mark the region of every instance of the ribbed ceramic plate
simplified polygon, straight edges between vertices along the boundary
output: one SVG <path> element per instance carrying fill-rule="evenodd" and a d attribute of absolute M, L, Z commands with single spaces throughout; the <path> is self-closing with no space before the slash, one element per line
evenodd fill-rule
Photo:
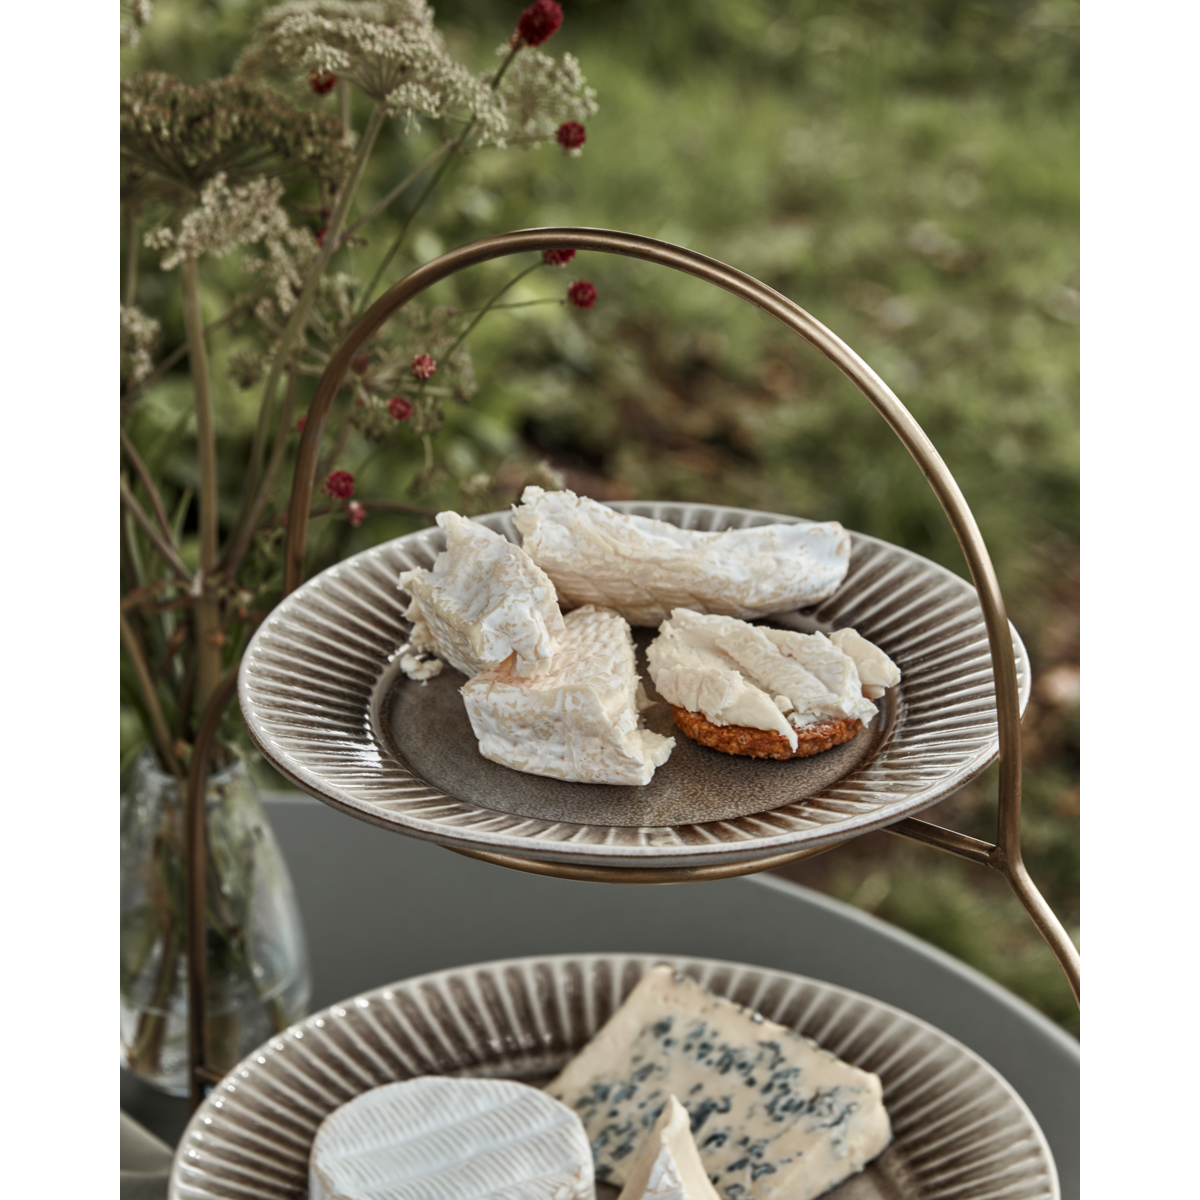
<path fill-rule="evenodd" d="M 900 665 L 902 678 L 870 725 L 849 743 L 815 757 L 784 762 L 728 756 L 698 745 L 675 731 L 665 703 L 646 713 L 650 729 L 676 736 L 676 749 L 645 788 L 577 784 L 526 775 L 487 761 L 480 755 L 457 689 L 465 680 L 449 667 L 427 685 L 408 681 L 399 670 L 396 650 L 408 638 L 407 595 L 396 587 L 400 571 L 431 564 L 445 543 L 436 526 L 365 551 L 313 578 L 281 603 L 257 631 L 243 659 L 239 683 L 242 710 L 253 739 L 280 772 L 315 797 L 363 819 L 448 846 L 546 861 L 636 868 L 722 865 L 826 846 L 918 812 L 960 788 L 996 758 L 998 742 L 991 662 L 982 613 L 971 585 L 924 558 L 864 535 L 853 534 L 850 571 L 835 595 L 818 605 L 776 618 L 775 624 L 807 631 L 853 626 Z M 618 508 L 703 531 L 797 519 L 712 505 L 622 503 Z M 1022 708 L 1028 699 L 1030 674 L 1026 652 L 1014 632 Z M 479 519 L 515 542 L 520 540 L 507 512 Z M 653 631 L 636 631 L 643 646 Z"/>
<path fill-rule="evenodd" d="M 701 959 L 618 955 L 590 955 L 519 959 L 459 968 L 398 983 L 334 1005 L 266 1043 L 225 1077 L 196 1112 L 179 1144 L 172 1171 L 170 1200 L 275 1200 L 305 1196 L 309 1150 L 318 1125 L 331 1110 L 374 1086 L 427 1074 L 505 1077 L 540 1085 L 548 1082 L 606 1020 L 646 971 L 660 961 L 669 963 L 715 991 L 799 1031 L 843 1059 L 879 1075 L 895 1139 L 889 1148 L 864 1171 L 826 1195 L 840 1200 L 1057 1200 L 1060 1193 L 1048 1144 L 1022 1100 L 994 1070 L 958 1042 L 910 1015 L 850 991 L 783 972 Z M 597 1200 L 612 1200 L 618 1190 L 601 1185 Z"/>

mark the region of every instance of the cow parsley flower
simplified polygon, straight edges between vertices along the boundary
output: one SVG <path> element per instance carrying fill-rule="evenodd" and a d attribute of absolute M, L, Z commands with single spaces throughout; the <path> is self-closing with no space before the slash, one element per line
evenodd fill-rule
<path fill-rule="evenodd" d="M 537 50 L 523 49 L 515 58 L 505 74 L 498 91 L 507 121 L 506 142 L 531 146 L 554 139 L 558 129 L 566 122 L 583 123 L 598 110 L 594 89 L 588 87 L 577 58 L 567 52 L 560 62 Z M 497 49 L 497 55 L 508 56 L 510 48 L 504 44 Z M 494 144 L 502 146 L 502 142 L 493 140 Z"/>
<path fill-rule="evenodd" d="M 266 257 L 246 256 L 241 265 L 248 273 L 261 275 L 271 287 L 278 310 L 286 316 L 293 308 L 307 271 L 316 253 L 315 239 L 307 229 L 293 226 L 280 203 L 285 189 L 278 179 L 260 178 L 232 189 L 222 172 L 203 186 L 199 206 L 182 216 L 177 229 L 166 226 L 149 231 L 144 239 L 147 247 L 166 251 L 160 265 L 165 270 L 171 270 L 186 258 L 198 258 L 204 254 L 220 257 L 239 246 L 262 245 Z M 269 314 L 269 307 L 258 314 L 263 318 Z"/>
<path fill-rule="evenodd" d="M 151 354 L 158 344 L 161 334 L 161 324 L 134 306 L 121 305 L 121 343 L 122 377 L 130 380 L 132 384 L 139 384 L 150 375 L 153 367 Z"/>
<path fill-rule="evenodd" d="M 338 77 L 356 85 L 374 101 L 386 104 L 390 114 L 404 117 L 407 126 L 418 125 L 421 117 L 436 119 L 451 113 L 484 115 L 484 124 L 491 129 L 502 114 L 496 97 L 446 52 L 442 37 L 433 24 L 433 12 L 423 0 L 292 0 L 268 10 L 260 21 L 255 44 L 239 63 L 239 72 L 263 71 L 289 75 L 302 87 L 316 75 Z"/>

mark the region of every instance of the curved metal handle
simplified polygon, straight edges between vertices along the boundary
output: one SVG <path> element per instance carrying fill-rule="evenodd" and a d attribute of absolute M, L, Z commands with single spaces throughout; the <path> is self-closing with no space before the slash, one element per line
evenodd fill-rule
<path fill-rule="evenodd" d="M 288 518 L 285 595 L 302 583 L 308 518 L 320 443 L 329 409 L 356 353 L 390 316 L 430 286 L 466 268 L 512 254 L 556 248 L 601 252 L 641 259 L 686 273 L 729 291 L 771 315 L 825 355 L 851 380 L 883 416 L 922 470 L 954 529 L 979 596 L 991 650 L 999 729 L 998 840 L 993 847 L 925 822 L 907 820 L 897 824 L 896 832 L 987 863 L 1003 873 L 1065 971 L 1078 1001 L 1079 956 L 1066 932 L 1030 879 L 1020 855 L 1021 765 L 1019 696 L 1015 660 L 1006 612 L 991 560 L 972 514 L 954 478 L 920 426 L 882 379 L 844 342 L 794 302 L 749 275 L 693 251 L 637 234 L 575 227 L 549 227 L 496 235 L 458 248 L 416 269 L 377 300 L 355 325 L 335 353 L 321 379 L 301 439 Z"/>

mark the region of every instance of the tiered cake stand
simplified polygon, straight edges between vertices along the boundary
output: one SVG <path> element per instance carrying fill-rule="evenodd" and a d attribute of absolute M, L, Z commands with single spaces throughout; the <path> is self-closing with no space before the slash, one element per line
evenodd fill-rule
<path fill-rule="evenodd" d="M 357 817 L 496 864 L 563 878 L 612 883 L 666 883 L 720 878 L 769 870 L 880 827 L 991 867 L 1003 874 L 1062 966 L 1078 1000 L 1079 957 L 1068 935 L 1027 874 L 1021 855 L 1021 714 L 1029 693 L 1029 660 L 1008 621 L 990 557 L 963 495 L 931 442 L 890 389 L 851 349 L 799 306 L 749 275 L 677 246 L 632 234 L 581 228 L 543 228 L 491 237 L 459 248 L 417 269 L 374 303 L 338 348 L 319 384 L 300 445 L 288 518 L 285 599 L 257 631 L 241 665 L 240 700 L 252 736 L 275 768 L 312 795 Z M 975 586 L 906 551 L 855 533 L 848 579 L 830 601 L 779 619 L 797 630 L 829 629 L 852 624 L 901 664 L 903 680 L 865 735 L 816 759 L 784 763 L 732 760 L 736 772 L 684 738 L 649 790 L 597 787 L 520 776 L 479 758 L 448 672 L 425 687 L 405 683 L 392 659 L 407 633 L 398 570 L 429 565 L 442 546 L 440 529 L 425 530 L 350 558 L 302 588 L 308 516 L 323 429 L 336 393 L 360 347 L 409 300 L 464 268 L 500 257 L 561 247 L 628 256 L 667 266 L 724 288 L 770 314 L 828 357 L 882 414 L 927 477 L 959 540 Z M 201 720 L 188 783 L 190 1048 L 193 1109 L 219 1077 L 207 1064 L 204 1030 L 204 793 L 209 753 L 220 716 L 240 681 L 231 671 Z M 997 841 L 982 841 L 911 816 L 950 794 L 999 757 Z M 616 507 L 693 528 L 718 529 L 792 518 L 709 505 L 627 503 Z M 506 513 L 481 518 L 497 531 L 516 538 Z M 455 720 L 468 729 L 463 746 Z"/>

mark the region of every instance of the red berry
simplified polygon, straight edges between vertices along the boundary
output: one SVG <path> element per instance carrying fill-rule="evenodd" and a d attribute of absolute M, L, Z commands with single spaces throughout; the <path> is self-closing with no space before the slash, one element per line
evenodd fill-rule
<path fill-rule="evenodd" d="M 354 489 L 354 478 L 352 474 L 343 470 L 336 470 L 329 473 L 322 488 L 325 493 L 336 499 L 348 499 L 352 496 Z"/>
<path fill-rule="evenodd" d="M 314 236 L 318 246 L 323 246 L 325 240 L 328 232 L 327 226 L 324 226 L 317 231 Z"/>
<path fill-rule="evenodd" d="M 313 70 L 309 78 L 309 86 L 315 94 L 323 96 L 329 93 L 337 84 L 337 76 L 331 72 L 320 70 Z"/>
<path fill-rule="evenodd" d="M 586 140 L 586 130 L 584 125 L 574 121 L 567 121 L 560 125 L 555 134 L 556 141 L 566 150 L 575 150 L 582 146 Z"/>
<path fill-rule="evenodd" d="M 595 304 L 597 297 L 596 288 L 590 282 L 581 280 L 573 283 L 568 287 L 567 298 L 572 305 L 581 308 L 590 308 Z"/>
<path fill-rule="evenodd" d="M 560 4 L 553 0 L 537 0 L 522 12 L 517 22 L 517 36 L 527 45 L 533 47 L 540 45 L 556 33 L 562 24 L 563 14 Z"/>
<path fill-rule="evenodd" d="M 347 507 L 347 516 L 350 524 L 355 527 L 361 525 L 366 516 L 366 509 L 360 502 L 352 500 Z"/>
<path fill-rule="evenodd" d="M 411 361 L 410 368 L 412 375 L 419 380 L 427 380 L 432 377 L 436 370 L 436 362 L 429 354 L 418 354 Z"/>
<path fill-rule="evenodd" d="M 574 249 L 560 248 L 549 249 L 544 250 L 542 256 L 545 263 L 556 266 L 563 266 L 570 262 L 575 256 L 576 252 Z"/>
<path fill-rule="evenodd" d="M 412 404 L 404 395 L 397 395 L 390 398 L 387 403 L 387 408 L 390 416 L 397 421 L 402 421 L 408 419 L 412 412 Z"/>
<path fill-rule="evenodd" d="M 295 428 L 297 433 L 303 435 L 306 424 L 306 415 L 301 415 L 297 420 Z"/>
<path fill-rule="evenodd" d="M 365 375 L 370 365 L 370 361 L 367 355 L 360 354 L 355 356 L 351 362 L 351 369 L 358 375 Z"/>

